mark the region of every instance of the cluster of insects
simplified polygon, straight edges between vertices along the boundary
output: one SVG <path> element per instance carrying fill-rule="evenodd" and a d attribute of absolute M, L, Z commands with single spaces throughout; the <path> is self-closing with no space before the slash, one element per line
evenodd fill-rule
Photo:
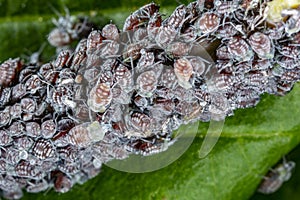
<path fill-rule="evenodd" d="M 286 94 L 300 78 L 299 61 L 300 8 L 293 8 L 282 11 L 283 18 L 280 22 L 269 21 L 268 16 L 269 1 L 245 0 L 237 1 L 199 0 L 186 5 L 179 5 L 170 16 L 164 19 L 159 12 L 159 6 L 154 3 L 147 4 L 131 14 L 126 20 L 122 31 L 113 23 L 105 25 L 100 31 L 88 28 L 86 19 L 75 23 L 67 16 L 55 21 L 57 27 L 49 35 L 48 42 L 56 47 L 64 46 L 88 31 L 87 37 L 81 39 L 74 50 L 61 50 L 53 61 L 39 65 L 35 63 L 26 63 L 19 59 L 10 59 L 0 64 L 0 188 L 4 197 L 11 199 L 21 198 L 23 188 L 28 192 L 40 192 L 52 187 L 58 192 L 67 192 L 75 183 L 82 183 L 98 174 L 102 164 L 114 159 L 125 159 L 131 154 L 150 155 L 165 151 L 176 139 L 173 132 L 181 125 L 197 121 L 221 120 L 238 108 L 245 108 L 255 106 L 263 93 L 282 95 Z M 212 50 L 212 60 L 206 52 Z"/>

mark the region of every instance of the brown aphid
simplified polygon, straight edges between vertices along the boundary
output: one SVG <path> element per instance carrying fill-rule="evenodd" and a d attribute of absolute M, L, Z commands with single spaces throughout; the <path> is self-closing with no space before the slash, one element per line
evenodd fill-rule
<path fill-rule="evenodd" d="M 54 135 L 56 131 L 56 125 L 54 121 L 52 120 L 48 120 L 44 121 L 41 125 L 41 134 L 42 134 L 44 138 L 52 138 L 53 134 Z"/>
<path fill-rule="evenodd" d="M 112 95 L 110 86 L 105 83 L 100 83 L 93 87 L 89 94 L 88 105 L 91 110 L 95 112 L 104 112 L 110 103 L 112 99 Z"/>
<path fill-rule="evenodd" d="M 42 88 L 43 84 L 39 77 L 37 76 L 39 75 L 33 75 L 29 77 L 25 83 L 26 88 L 29 93 L 33 94 L 38 90 Z"/>
<path fill-rule="evenodd" d="M 12 123 L 11 123 L 8 129 L 9 133 L 11 134 L 9 135 L 16 136 L 23 134 L 25 130 L 25 128 L 24 124 L 20 121 L 16 121 Z"/>
<path fill-rule="evenodd" d="M 12 89 L 10 88 L 4 88 L 0 86 L 0 107 L 4 106 L 10 102 L 12 93 Z"/>
<path fill-rule="evenodd" d="M 229 24 L 225 24 L 219 27 L 215 34 L 216 37 L 220 39 L 226 38 L 227 39 L 228 39 L 238 34 L 238 30 L 242 29 L 241 25 L 235 25 L 231 23 L 227 23 Z"/>
<path fill-rule="evenodd" d="M 181 59 L 176 60 L 174 64 L 174 71 L 176 76 L 178 80 L 179 85 L 186 89 L 188 89 L 192 87 L 192 86 L 189 82 L 189 80 L 191 77 L 193 73 L 193 68 L 191 63 L 188 59 L 184 58 L 179 58 Z"/>
<path fill-rule="evenodd" d="M 235 82 L 234 76 L 230 74 L 224 73 L 220 73 L 222 74 L 219 74 L 214 77 L 213 76 L 212 82 L 213 84 L 209 87 L 214 87 L 211 89 L 216 89 L 218 91 L 222 92 L 226 92 L 231 89 L 233 85 Z"/>
<path fill-rule="evenodd" d="M 234 13 L 239 7 L 239 3 L 235 1 L 224 1 L 216 0 L 218 1 L 214 1 L 215 8 L 217 13 L 221 15 L 226 15 L 224 16 L 231 14 L 229 13 Z"/>
<path fill-rule="evenodd" d="M 173 89 L 177 82 L 177 78 L 176 76 L 173 68 L 168 68 L 170 69 L 164 69 L 160 78 L 159 85 L 163 86 L 167 88 Z"/>
<path fill-rule="evenodd" d="M 51 45 L 55 47 L 61 47 L 69 45 L 73 40 L 69 34 L 69 33 L 59 28 L 54 28 L 49 34 L 47 39 L 50 44 Z"/>
<path fill-rule="evenodd" d="M 126 67 L 123 65 L 119 65 L 116 69 L 114 75 L 114 77 L 117 83 L 123 90 L 128 91 L 132 90 L 133 84 L 132 74 L 130 70 Z"/>
<path fill-rule="evenodd" d="M 20 83 L 16 85 L 12 88 L 12 93 L 11 97 L 12 99 L 10 100 L 15 101 L 16 101 L 20 99 L 24 96 L 25 96 L 27 92 L 26 90 L 26 86 L 24 84 Z"/>
<path fill-rule="evenodd" d="M 6 146 L 11 144 L 13 140 L 10 135 L 9 135 L 7 131 L 3 130 L 0 130 L 0 146 Z"/>
<path fill-rule="evenodd" d="M 72 181 L 67 175 L 59 171 L 53 171 L 55 172 L 51 172 L 51 178 L 55 179 L 54 180 L 54 190 L 57 192 L 61 193 L 65 193 L 69 191 L 72 187 L 73 186 Z"/>
<path fill-rule="evenodd" d="M 78 125 L 72 128 L 67 135 L 67 140 L 69 143 L 70 144 L 76 146 L 80 148 L 84 148 L 91 144 L 92 140 L 90 137 L 87 127 L 87 123 L 79 125 Z"/>
<path fill-rule="evenodd" d="M 123 30 L 124 32 L 135 29 L 136 28 L 144 22 L 149 21 L 149 20 L 154 13 L 158 12 L 159 8 L 160 7 L 156 4 L 154 3 L 150 3 L 140 8 L 134 12 L 128 17 L 127 17 L 123 26 Z"/>
<path fill-rule="evenodd" d="M 11 120 L 10 111 L 10 107 L 6 107 L 3 111 L 0 111 L 0 127 L 7 125 Z"/>
<path fill-rule="evenodd" d="M 26 125 L 26 129 L 25 127 L 26 133 L 26 135 L 33 137 L 39 137 L 41 135 L 40 131 L 40 127 L 39 123 L 35 122 L 27 122 Z"/>
<path fill-rule="evenodd" d="M 115 24 L 108 24 L 104 26 L 102 30 L 102 35 L 105 39 L 110 40 L 112 40 L 117 41 L 119 38 L 119 30 Z"/>
<path fill-rule="evenodd" d="M 141 56 L 137 63 L 136 68 L 137 72 L 142 72 L 150 68 L 151 68 L 154 63 L 154 58 L 155 60 L 154 53 L 152 52 L 148 52 L 144 49 L 140 50 Z"/>
<path fill-rule="evenodd" d="M 172 43 L 175 39 L 178 33 L 179 32 L 174 29 L 169 27 L 163 26 L 161 26 L 158 31 L 157 36 L 156 34 L 155 40 L 157 44 L 158 45 L 162 48 L 165 48 Z"/>
<path fill-rule="evenodd" d="M 264 194 L 270 194 L 275 192 L 281 187 L 283 183 L 289 180 L 292 174 L 292 170 L 294 169 L 295 165 L 296 164 L 292 161 L 288 161 L 290 162 L 285 162 L 282 164 L 277 165 L 274 169 L 271 169 L 263 179 L 257 191 Z"/>
<path fill-rule="evenodd" d="M 87 49 L 87 51 L 86 49 L 87 54 L 93 54 L 97 49 L 99 44 L 100 45 L 102 42 L 103 38 L 100 31 L 95 30 L 93 31 L 89 34 L 89 35 L 87 39 L 87 46 L 86 44 Z"/>
<path fill-rule="evenodd" d="M 300 48 L 296 46 L 287 45 L 282 47 L 279 50 L 280 53 L 286 57 L 288 57 L 294 59 L 299 59 L 300 57 Z"/>
<path fill-rule="evenodd" d="M 268 36 L 260 32 L 256 32 L 250 36 L 248 41 L 253 49 L 261 59 L 272 59 L 274 56 L 274 47 L 272 43 L 272 42 Z"/>
<path fill-rule="evenodd" d="M 10 107 L 10 114 L 12 119 L 16 119 L 21 118 L 22 111 L 23 113 L 22 107 L 20 103 L 16 103 Z"/>
<path fill-rule="evenodd" d="M 72 52 L 69 50 L 63 50 L 58 53 L 60 54 L 58 54 L 56 59 L 53 63 L 53 64 L 56 69 L 60 69 L 65 67 L 69 67 L 70 63 L 71 65 L 72 60 L 70 60 L 72 55 Z"/>
<path fill-rule="evenodd" d="M 36 174 L 38 173 L 38 169 L 33 165 L 29 164 L 31 163 L 27 161 L 22 160 L 24 161 L 22 161 L 15 166 L 15 173 L 20 177 L 35 178 Z"/>
<path fill-rule="evenodd" d="M 133 43 L 126 45 L 126 47 L 124 48 L 123 55 L 124 59 L 127 61 L 135 60 L 139 58 L 140 56 L 140 52 L 143 47 L 142 43 Z"/>
<path fill-rule="evenodd" d="M 256 90 L 252 88 L 249 88 L 245 87 L 247 88 L 242 88 L 237 92 L 235 96 L 236 96 L 234 102 L 234 107 L 237 108 L 245 108 L 254 107 L 259 102 L 260 98 L 259 94 Z"/>
<path fill-rule="evenodd" d="M 23 98 L 20 103 L 21 105 L 21 109 L 22 107 L 23 112 L 28 113 L 34 113 L 36 110 L 37 106 L 36 102 L 33 99 L 29 98 Z"/>
<path fill-rule="evenodd" d="M 19 83 L 23 83 L 27 81 L 26 80 L 34 74 L 36 73 L 37 69 L 35 67 L 29 66 L 21 70 L 18 77 Z"/>
<path fill-rule="evenodd" d="M 153 14 L 150 19 L 147 25 L 147 30 L 148 36 L 150 40 L 154 40 L 156 36 L 158 33 L 159 27 L 161 27 L 162 22 L 162 18 L 160 14 L 157 12 Z"/>
<path fill-rule="evenodd" d="M 152 121 L 150 117 L 145 114 L 138 112 L 133 112 L 129 117 L 129 124 L 132 126 L 129 128 L 134 128 L 140 134 L 139 136 L 145 137 L 150 135 L 151 133 L 151 121 Z M 130 135 L 129 131 L 128 133 L 125 133 L 125 135 L 130 136 L 135 136 L 133 132 L 133 135 Z"/>
<path fill-rule="evenodd" d="M 262 86 L 265 85 L 266 85 L 268 81 L 268 77 L 266 73 L 267 72 L 261 71 L 252 71 L 245 75 L 245 77 L 244 82 L 249 86 L 260 88 L 264 87 Z"/>
<path fill-rule="evenodd" d="M 13 85 L 15 83 L 14 81 L 16 77 L 18 72 L 20 71 L 23 66 L 23 65 L 20 59 L 18 58 L 14 58 L 16 59 L 11 59 L 7 60 L 0 65 L 0 86 L 4 86 L 4 87 Z"/>
<path fill-rule="evenodd" d="M 181 30 L 182 26 L 185 21 L 186 9 L 185 5 L 179 5 L 167 19 L 163 22 L 163 26 L 169 27 L 174 29 L 177 30 Z"/>
<path fill-rule="evenodd" d="M 199 34 L 204 35 L 210 34 L 214 32 L 218 29 L 220 23 L 220 19 L 218 15 L 215 14 L 210 12 L 206 12 L 195 22 L 195 26 L 199 29 Z"/>
<path fill-rule="evenodd" d="M 118 57 L 119 47 L 120 46 L 118 42 L 111 40 L 104 40 L 101 42 L 103 43 L 98 46 L 97 53 L 99 53 L 100 57 L 104 59 L 108 59 L 114 57 Z"/>
<path fill-rule="evenodd" d="M 15 144 L 13 145 L 19 149 L 23 149 L 27 150 L 28 149 L 32 146 L 34 141 L 29 137 L 26 135 L 21 136 L 16 138 L 15 137 L 13 142 Z"/>
<path fill-rule="evenodd" d="M 75 161 L 77 159 L 78 155 L 78 150 L 75 146 L 71 145 L 68 145 L 68 146 L 57 148 L 57 150 L 59 157 L 65 160 L 71 161 Z"/>
<path fill-rule="evenodd" d="M 55 150 L 54 146 L 50 140 L 44 139 L 40 138 L 42 139 L 38 139 L 34 144 L 31 149 L 32 154 L 38 158 L 43 160 L 46 159 L 53 158 L 55 154 Z"/>
<path fill-rule="evenodd" d="M 152 69 L 151 71 L 147 71 L 140 74 L 137 79 L 136 82 L 138 90 L 138 94 L 144 97 L 148 97 L 152 96 L 155 89 L 156 89 L 158 80 L 157 79 L 156 74 Z"/>
<path fill-rule="evenodd" d="M 56 69 L 54 67 L 51 63 L 47 63 L 43 65 L 42 65 L 39 70 L 39 72 L 38 72 L 41 77 L 46 81 L 52 84 L 55 82 L 58 76 L 59 72 L 54 70 Z"/>
<path fill-rule="evenodd" d="M 183 42 L 179 42 L 179 41 L 177 42 L 175 41 L 173 42 L 169 45 L 168 46 L 166 50 L 168 53 L 175 57 L 183 56 L 187 56 L 189 53 L 192 47 L 191 44 Z"/>
<path fill-rule="evenodd" d="M 253 57 L 253 52 L 250 47 L 245 40 L 239 37 L 234 37 L 228 41 L 228 50 L 231 55 L 231 58 L 238 61 L 248 61 L 252 59 Z"/>
<path fill-rule="evenodd" d="M 298 59 L 284 56 L 280 57 L 277 60 L 277 62 L 280 66 L 281 67 L 285 69 L 294 69 L 298 67 L 299 67 L 300 62 L 299 61 Z"/>
<path fill-rule="evenodd" d="M 299 71 L 295 70 L 283 70 L 285 71 L 281 74 L 280 79 L 281 81 L 290 82 L 295 82 L 299 80 L 300 79 L 300 75 Z"/>

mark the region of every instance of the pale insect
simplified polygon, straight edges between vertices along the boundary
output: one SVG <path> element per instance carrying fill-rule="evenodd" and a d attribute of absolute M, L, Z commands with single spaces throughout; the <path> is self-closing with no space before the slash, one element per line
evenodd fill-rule
<path fill-rule="evenodd" d="M 264 34 L 259 32 L 255 32 L 255 33 L 251 35 L 248 41 L 253 49 L 261 59 L 272 59 L 274 56 L 274 47 L 272 43 L 272 42 L 268 36 Z"/>
<path fill-rule="evenodd" d="M 278 165 L 273 169 L 271 169 L 263 179 L 257 191 L 264 194 L 270 194 L 275 192 L 281 187 L 283 183 L 289 180 L 292 174 L 292 170 L 294 169 L 296 164 L 292 161 L 286 162 L 284 158 L 283 163 L 282 163 Z"/>
<path fill-rule="evenodd" d="M 227 99 L 213 84 L 215 77 L 212 77 L 207 83 L 208 90 L 210 98 L 215 104 L 216 105 L 210 105 L 209 111 L 210 113 L 210 123 L 207 132 L 200 149 L 199 152 L 199 157 L 202 158 L 206 157 L 211 151 L 216 144 L 222 132 L 226 116 L 230 107 L 229 103 Z"/>
<path fill-rule="evenodd" d="M 192 86 L 189 82 L 189 80 L 191 77 L 193 73 L 193 68 L 191 63 L 188 59 L 184 58 L 179 58 L 181 59 L 176 60 L 174 64 L 174 71 L 176 76 L 178 80 L 179 85 L 186 89 L 188 89 L 192 87 Z"/>

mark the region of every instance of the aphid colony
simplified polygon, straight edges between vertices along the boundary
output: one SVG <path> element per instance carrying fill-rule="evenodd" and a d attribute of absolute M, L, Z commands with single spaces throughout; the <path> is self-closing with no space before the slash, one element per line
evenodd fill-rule
<path fill-rule="evenodd" d="M 166 150 L 166 144 L 172 144 L 176 139 L 172 134 L 180 125 L 200 120 L 205 121 L 222 119 L 237 109 L 255 106 L 263 93 L 282 95 L 287 93 L 299 79 L 299 36 L 300 8 L 283 10 L 284 19 L 279 22 L 267 22 L 268 1 L 222 1 L 202 0 L 178 6 L 169 17 L 163 20 L 157 4 L 151 3 L 132 13 L 125 21 L 122 32 L 115 24 L 108 24 L 101 29 L 91 31 L 87 38 L 80 40 L 74 51 L 61 50 L 54 61 L 41 65 L 27 64 L 18 59 L 9 59 L 0 65 L 0 156 L 0 186 L 3 196 L 11 199 L 22 198 L 22 188 L 29 192 L 40 192 L 52 187 L 58 192 L 67 192 L 75 183 L 82 183 L 98 174 L 102 164 L 114 159 L 124 159 L 131 154 L 140 154 L 146 156 Z M 52 39 L 52 32 L 47 40 L 57 48 L 65 36 L 56 35 Z M 80 29 L 73 29 L 66 31 L 60 31 L 75 39 Z M 214 62 L 205 56 L 204 47 L 211 52 Z M 63 21 L 58 21 L 58 26 L 66 26 Z"/>

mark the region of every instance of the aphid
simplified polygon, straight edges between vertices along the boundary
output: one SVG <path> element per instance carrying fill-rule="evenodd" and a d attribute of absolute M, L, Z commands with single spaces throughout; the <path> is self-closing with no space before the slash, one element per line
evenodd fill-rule
<path fill-rule="evenodd" d="M 138 77 L 136 81 L 138 92 L 138 94 L 144 97 L 148 97 L 152 96 L 153 93 L 156 88 L 157 84 L 158 81 L 156 77 L 156 73 L 152 70 L 151 70 L 149 71 L 148 71 L 141 73 Z"/>
<path fill-rule="evenodd" d="M 240 73 L 246 73 L 250 71 L 252 67 L 252 63 L 246 62 L 242 62 L 238 63 L 239 64 L 233 66 L 235 72 Z"/>
<path fill-rule="evenodd" d="M 149 20 L 154 13 L 158 12 L 159 8 L 159 6 L 154 3 L 150 3 L 140 8 L 134 12 L 128 17 L 127 17 L 123 26 L 123 32 L 129 31 L 139 27 L 143 22 L 149 21 Z"/>
<path fill-rule="evenodd" d="M 4 88 L 0 86 L 0 107 L 4 106 L 8 103 L 10 102 L 11 98 L 12 92 L 11 88 Z"/>
<path fill-rule="evenodd" d="M 162 20 L 161 15 L 157 12 L 153 14 L 150 19 L 147 25 L 147 32 L 148 36 L 151 41 L 154 41 L 157 34 L 158 34 L 159 28 L 160 26 L 161 28 Z"/>
<path fill-rule="evenodd" d="M 118 57 L 119 47 L 120 46 L 118 42 L 111 40 L 103 40 L 98 49 L 97 48 L 97 53 L 99 53 L 100 57 L 104 59 L 115 57 Z"/>
<path fill-rule="evenodd" d="M 291 10 L 285 9 L 287 10 L 282 10 L 281 15 L 284 16 L 289 16 L 289 17 L 285 23 L 285 31 L 287 34 L 287 36 L 291 36 L 291 35 L 300 31 L 300 11 L 295 9 L 289 9 Z"/>
<path fill-rule="evenodd" d="M 57 148 L 57 150 L 59 157 L 65 160 L 71 161 L 75 161 L 77 159 L 78 155 L 78 149 L 72 145 L 67 145 L 69 146 Z"/>
<path fill-rule="evenodd" d="M 71 60 L 70 59 L 72 55 L 72 52 L 68 50 L 63 50 L 61 51 L 60 51 L 56 58 L 56 59 L 53 63 L 53 67 L 54 65 L 55 69 L 60 69 L 65 67 L 69 67 L 68 65 L 73 61 Z"/>
<path fill-rule="evenodd" d="M 296 58 L 297 60 L 300 56 L 300 51 L 299 47 L 288 45 L 281 47 L 279 50 L 280 53 L 285 56 L 295 60 Z"/>
<path fill-rule="evenodd" d="M 94 122 L 96 123 L 86 123 L 78 125 L 72 128 L 67 135 L 67 141 L 71 144 L 80 148 L 82 148 L 86 147 L 93 142 L 96 142 L 102 140 L 103 136 L 102 135 L 102 130 L 98 122 Z M 96 131 L 92 129 L 94 127 L 92 126 L 97 126 L 98 130 Z M 94 124 L 98 124 L 98 126 L 96 125 Z"/>
<path fill-rule="evenodd" d="M 190 26 L 186 28 L 185 28 L 180 35 L 180 39 L 185 42 L 188 43 L 194 42 L 195 41 L 197 37 L 196 28 L 194 26 Z"/>
<path fill-rule="evenodd" d="M 261 59 L 272 59 L 274 56 L 274 47 L 272 43 L 272 42 L 268 36 L 264 34 L 259 32 L 256 32 L 250 36 L 248 41 L 252 48 L 257 54 Z"/>
<path fill-rule="evenodd" d="M 120 88 L 120 87 L 117 86 L 112 88 L 112 93 L 113 99 L 112 101 L 117 103 L 119 104 L 123 104 L 125 105 L 130 103 L 131 102 L 131 98 L 129 94 Z"/>
<path fill-rule="evenodd" d="M 178 84 L 184 88 L 187 89 L 191 88 L 192 86 L 189 82 L 189 80 L 191 77 L 193 73 L 193 68 L 191 62 L 185 58 L 181 58 L 177 60 L 176 60 L 174 64 L 174 71 L 176 76 L 178 80 Z"/>
<path fill-rule="evenodd" d="M 37 76 L 39 75 L 33 75 L 29 77 L 30 78 L 26 80 L 25 85 L 28 92 L 32 94 L 36 93 L 37 91 L 38 90 L 42 88 L 43 84 L 39 77 Z"/>
<path fill-rule="evenodd" d="M 127 91 L 131 91 L 133 87 L 133 83 L 132 74 L 130 70 L 126 67 L 123 65 L 119 65 L 116 69 L 114 75 L 116 76 L 114 77 L 117 83 L 123 90 Z"/>
<path fill-rule="evenodd" d="M 26 191 L 30 193 L 38 193 L 46 190 L 50 186 L 47 181 L 43 178 L 44 179 L 34 181 L 30 181 L 26 182 L 29 184 L 26 187 Z"/>
<path fill-rule="evenodd" d="M 285 69 L 294 69 L 298 67 L 299 65 L 299 60 L 294 58 L 283 56 L 281 58 L 280 56 L 277 60 L 277 62 L 280 66 L 281 67 Z"/>
<path fill-rule="evenodd" d="M 63 112 L 67 109 L 68 105 L 66 100 L 70 100 L 68 99 L 72 97 L 72 91 L 70 90 L 66 87 L 62 86 L 57 86 L 59 87 L 53 88 L 53 89 L 50 93 L 50 95 L 49 100 L 54 109 L 58 112 Z"/>
<path fill-rule="evenodd" d="M 13 142 L 15 147 L 19 148 L 17 149 L 22 149 L 26 150 L 30 148 L 32 145 L 34 141 L 29 137 L 27 136 L 21 136 L 13 139 L 15 140 Z"/>
<path fill-rule="evenodd" d="M 26 135 L 33 137 L 37 137 L 41 135 L 40 131 L 40 127 L 39 123 L 35 122 L 27 122 L 26 125 L 26 129 L 25 127 L 26 133 Z"/>
<path fill-rule="evenodd" d="M 259 102 L 260 98 L 259 94 L 255 89 L 246 87 L 247 88 L 242 88 L 236 93 L 235 98 L 236 98 L 234 102 L 235 102 L 235 105 L 233 105 L 237 108 L 243 108 L 254 107 Z"/>
<path fill-rule="evenodd" d="M 270 194 L 275 192 L 281 187 L 283 183 L 289 180 L 292 174 L 292 171 L 295 166 L 295 163 L 292 161 L 286 162 L 284 161 L 283 163 L 278 165 L 273 169 L 270 170 L 264 178 L 261 183 L 257 191 L 264 194 Z"/>
<path fill-rule="evenodd" d="M 186 21 L 185 17 L 186 13 L 186 7 L 183 5 L 179 5 L 181 6 L 178 6 L 170 16 L 170 17 L 166 19 L 163 23 L 163 26 L 177 30 L 181 30 L 182 27 L 184 22 Z"/>
<path fill-rule="evenodd" d="M 231 58 L 231 54 L 230 54 L 227 46 L 225 45 L 221 46 L 216 50 L 216 53 L 217 59 L 222 60 L 230 60 Z"/>
<path fill-rule="evenodd" d="M 26 93 L 26 86 L 23 84 L 20 83 L 16 85 L 12 88 L 11 100 L 14 101 L 21 99 L 22 97 L 26 95 L 27 91 Z"/>
<path fill-rule="evenodd" d="M 37 69 L 35 67 L 31 66 L 28 66 L 24 68 L 19 72 L 19 76 L 18 79 L 19 83 L 23 83 L 32 75 L 36 73 Z"/>
<path fill-rule="evenodd" d="M 200 57 L 196 56 L 194 57 L 189 57 L 188 59 L 191 64 L 193 68 L 193 73 L 198 77 L 203 76 L 205 73 L 207 67 L 206 66 L 205 62 Z"/>
<path fill-rule="evenodd" d="M 16 121 L 12 123 L 11 123 L 8 129 L 11 136 L 16 136 L 20 135 L 24 133 L 25 129 L 24 123 L 23 123 L 20 121 Z"/>
<path fill-rule="evenodd" d="M 47 39 L 50 44 L 51 45 L 55 47 L 61 47 L 69 45 L 72 41 L 72 39 L 70 35 L 66 31 L 62 31 L 62 30 L 58 28 L 54 28 L 49 34 Z"/>
<path fill-rule="evenodd" d="M 60 193 L 64 193 L 68 192 L 71 188 L 73 184 L 72 185 L 72 180 L 65 174 L 59 171 L 55 171 L 51 173 L 51 176 L 54 180 L 54 189 L 55 191 Z"/>
<path fill-rule="evenodd" d="M 210 89 L 215 90 L 222 92 L 228 92 L 232 87 L 235 82 L 235 77 L 233 75 L 224 73 L 221 73 L 212 78 L 212 85 Z"/>
<path fill-rule="evenodd" d="M 220 25 L 220 26 L 216 32 L 215 31 L 215 35 L 218 39 L 222 39 L 224 38 L 228 39 L 234 36 L 239 33 L 239 30 L 243 30 L 242 29 L 241 25 L 235 25 L 231 23 L 227 23 L 223 25 Z"/>
<path fill-rule="evenodd" d="M 2 146 L 6 146 L 11 144 L 13 140 L 10 135 L 9 135 L 7 131 L 3 130 L 0 130 L 0 145 Z"/>
<path fill-rule="evenodd" d="M 281 75 L 280 77 L 281 81 L 290 82 L 294 82 L 300 79 L 300 75 L 298 71 L 294 70 L 284 70 L 284 71 Z"/>
<path fill-rule="evenodd" d="M 195 23 L 196 28 L 200 29 L 199 30 L 198 35 L 206 35 L 210 34 L 214 32 L 218 29 L 220 23 L 220 19 L 218 15 L 217 15 L 213 13 L 207 12 L 203 14 Z"/>
<path fill-rule="evenodd" d="M 138 42 L 140 43 L 133 43 L 126 45 L 123 51 L 123 56 L 126 62 L 127 61 L 132 61 L 138 59 L 140 56 L 140 52 L 142 48 L 142 43 Z M 113 53 L 112 55 L 114 55 Z"/>
<path fill-rule="evenodd" d="M 48 120 L 44 121 L 41 125 L 41 134 L 42 134 L 44 138 L 52 138 L 53 134 L 54 135 L 56 131 L 56 125 L 54 121 L 52 120 Z"/>
<path fill-rule="evenodd" d="M 253 63 L 251 70 L 265 70 L 269 68 L 271 68 L 271 63 L 270 61 L 266 59 L 267 60 L 258 60 Z"/>
<path fill-rule="evenodd" d="M 16 165 L 15 168 L 16 175 L 20 177 L 35 178 L 36 174 L 38 173 L 38 169 L 33 165 L 32 165 L 27 161 L 22 161 Z"/>
<path fill-rule="evenodd" d="M 215 8 L 217 13 L 221 15 L 225 15 L 223 16 L 225 17 L 231 13 L 234 13 L 237 9 L 238 11 L 239 5 L 239 3 L 235 1 L 224 1 L 216 0 L 218 1 L 214 1 Z"/>
<path fill-rule="evenodd" d="M 59 73 L 57 70 L 56 72 L 54 67 L 51 63 L 47 63 L 43 65 L 42 65 L 39 70 L 38 74 L 46 81 L 52 84 L 55 82 L 58 77 Z"/>
<path fill-rule="evenodd" d="M 100 83 L 93 87 L 89 94 L 88 104 L 89 108 L 95 112 L 104 112 L 110 103 L 112 99 L 112 95 L 110 86 L 105 83 Z"/>
<path fill-rule="evenodd" d="M 0 111 L 0 127 L 7 125 L 9 122 L 10 124 L 11 118 L 10 113 L 10 109 L 11 108 L 7 107 L 2 111 Z"/>
<path fill-rule="evenodd" d="M 102 35 L 105 39 L 117 41 L 119 38 L 119 30 L 115 24 L 109 24 L 105 25 L 102 29 Z"/>
<path fill-rule="evenodd" d="M 54 146 L 51 141 L 47 139 L 41 139 L 43 138 L 39 139 L 34 143 L 34 144 L 31 149 L 32 154 L 38 158 L 44 160 L 44 159 L 53 158 L 55 155 L 55 150 Z"/>
<path fill-rule="evenodd" d="M 162 86 L 166 87 L 167 88 L 173 89 L 177 82 L 177 78 L 176 76 L 173 68 L 166 68 L 162 73 L 159 81 L 159 85 Z"/>
<path fill-rule="evenodd" d="M 95 30 L 93 31 L 89 34 L 89 35 L 87 39 L 86 46 L 86 51 L 88 55 L 91 54 L 95 53 L 95 52 L 98 48 L 98 47 L 102 42 L 103 38 L 100 31 Z"/>
<path fill-rule="evenodd" d="M 14 58 L 16 59 L 11 59 L 7 60 L 0 65 L 0 70 L 1 74 L 0 79 L 0 86 L 10 86 L 14 84 L 15 83 L 14 79 L 15 80 L 17 74 L 21 69 L 24 66 L 19 58 Z"/>
<path fill-rule="evenodd" d="M 233 37 L 232 39 L 228 41 L 228 50 L 231 55 L 232 59 L 239 61 L 248 61 L 252 59 L 253 57 L 253 52 L 250 47 L 245 40 L 239 37 Z"/>
<path fill-rule="evenodd" d="M 30 113 L 34 113 L 36 111 L 37 105 L 35 101 L 31 98 L 23 98 L 20 103 L 21 105 L 21 109 L 22 107 L 23 112 Z"/>
<path fill-rule="evenodd" d="M 175 41 L 173 42 L 169 45 L 168 46 L 166 50 L 169 54 L 175 57 L 183 56 L 187 56 L 189 53 L 192 47 L 191 44 L 190 44 L 183 42 L 177 42 Z"/>
<path fill-rule="evenodd" d="M 147 137 L 151 135 L 152 133 L 151 129 L 151 125 L 152 121 L 150 117 L 145 114 L 138 112 L 134 112 L 127 117 L 129 117 L 127 121 L 127 126 L 129 126 L 129 130 L 125 132 L 125 136 L 130 137 Z"/>
<path fill-rule="evenodd" d="M 158 45 L 162 48 L 164 49 L 165 48 L 172 43 L 175 39 L 178 33 L 175 29 L 168 27 L 162 26 L 158 29 L 158 33 L 156 35 L 155 40 L 157 44 Z"/>
<path fill-rule="evenodd" d="M 4 156 L 0 156 L 3 157 L 4 157 L 7 163 L 14 165 L 18 163 L 21 159 L 26 159 L 28 156 L 27 152 L 23 150 L 20 150 L 22 151 L 16 149 L 12 146 L 5 148 L 5 152 Z M 26 155 L 27 153 L 27 156 L 23 157 L 20 155 L 24 154 L 24 151 Z"/>

